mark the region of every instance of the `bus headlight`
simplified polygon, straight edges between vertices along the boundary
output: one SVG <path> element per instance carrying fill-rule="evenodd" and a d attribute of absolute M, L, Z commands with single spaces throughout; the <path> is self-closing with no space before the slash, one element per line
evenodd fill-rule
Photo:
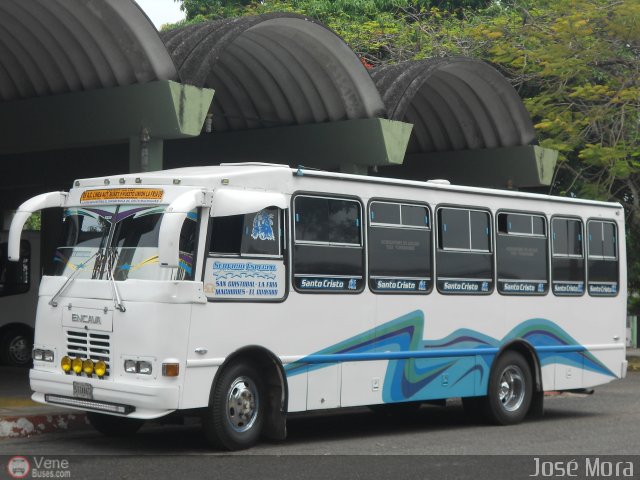
<path fill-rule="evenodd" d="M 81 374 L 83 366 L 83 361 L 79 358 L 75 357 L 72 361 L 72 367 L 73 371 L 77 374 Z"/>
<path fill-rule="evenodd" d="M 142 374 L 149 375 L 152 373 L 152 365 L 150 362 L 144 361 L 141 361 L 137 362 L 137 369 L 138 373 Z"/>
<path fill-rule="evenodd" d="M 106 374 L 106 371 L 107 367 L 105 362 L 101 360 L 96 363 L 94 367 L 94 371 L 97 376 L 101 378 Z"/>
<path fill-rule="evenodd" d="M 70 357 L 66 356 L 64 356 L 61 360 L 61 367 L 62 369 L 65 373 L 69 373 L 72 367 L 72 361 Z"/>
<path fill-rule="evenodd" d="M 32 358 L 36 361 L 40 361 L 53 362 L 54 360 L 54 353 L 52 350 L 34 349 L 32 353 Z"/>
<path fill-rule="evenodd" d="M 125 360 L 124 364 L 124 368 L 126 373 L 132 373 L 148 375 L 152 375 L 152 363 L 147 361 Z"/>
<path fill-rule="evenodd" d="M 83 361 L 82 368 L 83 372 L 88 376 L 92 376 L 94 369 L 94 364 L 92 360 L 88 359 Z"/>
<path fill-rule="evenodd" d="M 132 360 L 125 360 L 124 364 L 124 368 L 126 373 L 136 373 L 136 361 Z"/>

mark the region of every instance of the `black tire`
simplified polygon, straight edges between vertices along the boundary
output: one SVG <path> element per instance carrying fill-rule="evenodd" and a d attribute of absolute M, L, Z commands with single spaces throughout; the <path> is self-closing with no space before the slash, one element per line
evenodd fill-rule
<path fill-rule="evenodd" d="M 203 426 L 207 439 L 212 446 L 228 450 L 238 450 L 250 448 L 258 442 L 263 428 L 266 411 L 266 398 L 263 382 L 258 370 L 253 365 L 245 363 L 233 363 L 222 371 L 213 388 L 210 399 L 210 404 L 203 417 Z"/>
<path fill-rule="evenodd" d="M 144 425 L 145 421 L 140 419 L 121 417 L 93 412 L 87 412 L 87 417 L 90 423 L 97 431 L 106 436 L 113 437 L 133 435 Z"/>
<path fill-rule="evenodd" d="M 32 363 L 33 336 L 31 330 L 26 327 L 15 326 L 17 327 L 11 327 L 3 333 L 0 339 L 0 363 L 10 366 L 19 367 L 30 367 Z"/>
<path fill-rule="evenodd" d="M 488 393 L 485 403 L 485 413 L 491 422 L 500 425 L 512 425 L 522 422 L 528 413 L 531 404 L 533 391 L 533 383 L 531 371 L 528 363 L 522 355 L 514 351 L 508 351 L 498 357 L 493 366 L 489 380 Z"/>

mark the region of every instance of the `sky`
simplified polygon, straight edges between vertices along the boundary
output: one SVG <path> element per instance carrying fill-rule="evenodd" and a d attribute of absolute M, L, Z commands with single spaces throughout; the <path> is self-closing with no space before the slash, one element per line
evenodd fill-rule
<path fill-rule="evenodd" d="M 172 0 L 136 0 L 141 7 L 150 18 L 154 24 L 159 29 L 164 23 L 174 23 L 180 20 L 184 19 L 184 13 L 180 9 L 180 4 Z"/>

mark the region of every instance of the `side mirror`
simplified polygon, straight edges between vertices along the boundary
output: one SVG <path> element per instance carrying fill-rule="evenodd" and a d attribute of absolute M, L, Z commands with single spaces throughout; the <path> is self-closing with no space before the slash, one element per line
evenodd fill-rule
<path fill-rule="evenodd" d="M 29 217 L 36 211 L 41 210 L 46 208 L 61 207 L 65 205 L 68 194 L 65 192 L 51 192 L 36 196 L 22 204 L 18 209 L 12 221 L 10 228 L 8 242 L 8 259 L 16 263 L 20 257 L 20 242 L 22 230 Z"/>

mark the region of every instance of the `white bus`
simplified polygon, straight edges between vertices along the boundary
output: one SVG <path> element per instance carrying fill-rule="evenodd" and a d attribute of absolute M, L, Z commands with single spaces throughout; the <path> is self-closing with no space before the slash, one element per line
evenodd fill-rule
<path fill-rule="evenodd" d="M 0 232 L 0 364 L 17 367 L 26 367 L 31 364 L 33 335 L 40 278 L 40 231 L 24 231 L 20 246 L 21 256 L 19 262 L 9 262 L 7 258 L 8 245 L 7 240 L 8 232 Z"/>
<path fill-rule="evenodd" d="M 145 419 L 157 418 L 179 410 L 202 413 L 204 430 L 213 445 L 236 450 L 254 445 L 260 437 L 285 438 L 287 413 L 462 397 L 466 408 L 480 411 L 496 424 L 513 424 L 542 411 L 543 391 L 585 389 L 626 376 L 625 343 L 626 286 L 624 212 L 618 204 L 449 185 L 442 181 L 419 182 L 341 174 L 264 164 L 231 164 L 79 180 L 69 192 L 40 195 L 22 205 L 11 226 L 9 256 L 17 259 L 21 226 L 33 211 L 49 207 L 64 207 L 64 235 L 58 251 L 58 275 L 42 278 L 37 316 L 31 385 L 35 401 L 86 410 L 93 425 L 106 435 L 135 432 Z"/>

